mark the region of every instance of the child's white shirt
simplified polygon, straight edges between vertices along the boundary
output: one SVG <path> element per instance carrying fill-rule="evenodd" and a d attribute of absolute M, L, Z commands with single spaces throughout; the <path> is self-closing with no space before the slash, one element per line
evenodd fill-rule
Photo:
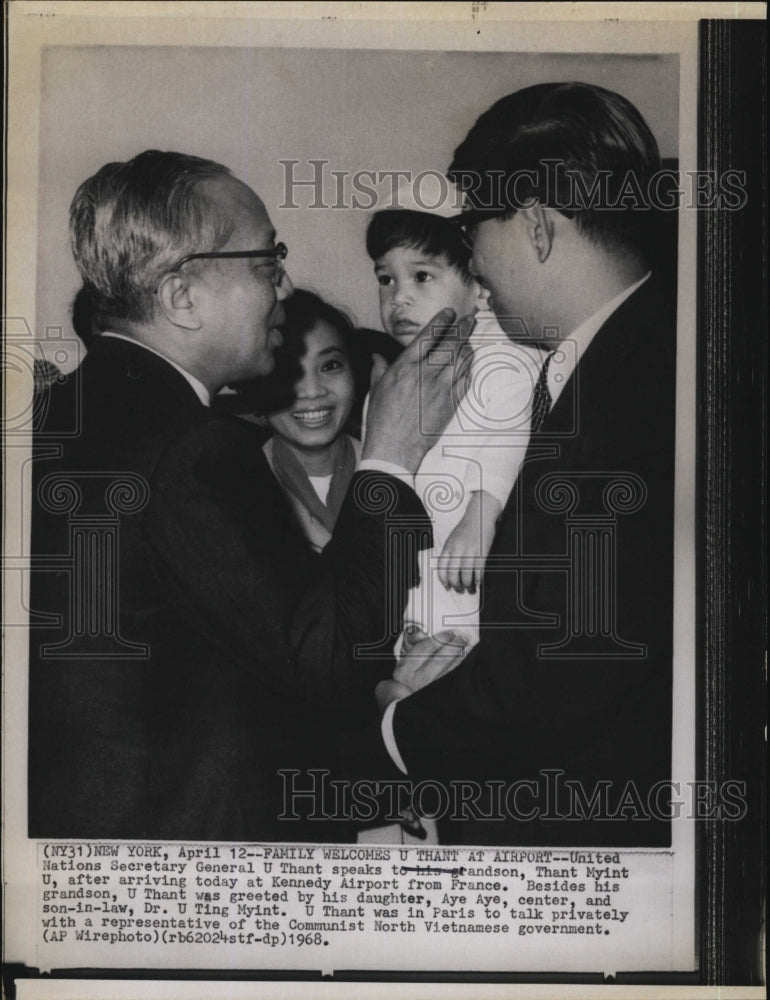
<path fill-rule="evenodd" d="M 403 622 L 417 625 L 429 635 L 448 629 L 464 639 L 469 648 L 479 640 L 479 591 L 474 594 L 446 591 L 437 576 L 437 562 L 444 544 L 465 513 L 472 493 L 482 490 L 494 497 L 504 508 L 520 470 L 529 440 L 533 391 L 542 365 L 542 354 L 538 349 L 510 341 L 491 312 L 479 312 L 469 342 L 474 352 L 468 391 L 436 443 L 426 454 L 415 476 L 415 488 L 433 523 L 434 546 L 420 553 L 420 584 L 411 590 Z M 479 538 L 478 555 L 485 555 Z"/>

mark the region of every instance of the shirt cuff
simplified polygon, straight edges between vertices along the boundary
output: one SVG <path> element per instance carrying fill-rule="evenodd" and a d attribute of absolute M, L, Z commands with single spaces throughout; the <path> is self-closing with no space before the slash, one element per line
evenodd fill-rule
<path fill-rule="evenodd" d="M 397 465 L 376 459 L 364 459 L 359 464 L 357 471 L 372 471 L 389 474 L 399 479 L 414 491 L 415 489 L 415 479 L 414 475 L 403 468 Z"/>
<path fill-rule="evenodd" d="M 394 701 L 389 704 L 384 713 L 381 724 L 381 730 L 385 746 L 392 760 L 402 773 L 408 774 L 407 768 L 399 751 L 397 746 L 393 729 L 393 718 L 398 701 Z"/>

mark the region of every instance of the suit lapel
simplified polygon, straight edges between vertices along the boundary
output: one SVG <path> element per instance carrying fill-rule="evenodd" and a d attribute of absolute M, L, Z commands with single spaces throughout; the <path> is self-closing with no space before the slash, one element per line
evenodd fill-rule
<path fill-rule="evenodd" d="M 651 352 L 659 354 L 661 364 L 672 363 L 673 345 L 660 343 L 660 352 L 653 340 L 660 331 L 660 306 L 655 280 L 651 278 L 614 311 L 597 332 L 542 425 L 540 431 L 532 436 L 521 472 L 500 517 L 490 555 L 514 554 L 525 549 L 528 543 L 521 526 L 522 512 L 540 509 L 534 498 L 534 484 L 546 473 L 562 469 L 579 462 L 584 449 L 593 449 L 604 427 L 611 434 L 613 426 L 605 423 L 605 415 L 613 412 L 614 398 L 624 392 L 629 379 L 634 379 L 638 355 L 648 358 Z"/>

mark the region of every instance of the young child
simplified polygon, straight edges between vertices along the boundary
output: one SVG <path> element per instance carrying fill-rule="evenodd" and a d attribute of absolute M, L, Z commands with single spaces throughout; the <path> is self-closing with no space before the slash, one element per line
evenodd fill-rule
<path fill-rule="evenodd" d="M 265 422 L 273 432 L 263 448 L 271 469 L 287 495 L 299 523 L 313 548 L 320 553 L 331 537 L 341 504 L 360 456 L 360 442 L 346 433 L 345 428 L 356 400 L 356 381 L 354 375 L 352 325 L 345 315 L 312 292 L 297 289 L 284 305 L 286 319 L 282 329 L 283 344 L 276 354 L 276 370 L 261 387 L 263 398 L 272 399 L 280 408 L 266 414 Z"/>
<path fill-rule="evenodd" d="M 366 244 L 379 286 L 380 314 L 385 331 L 406 347 L 442 308 L 451 307 L 458 318 L 476 313 L 476 324 L 469 340 L 474 351 L 470 388 L 444 433 L 426 455 L 416 475 L 416 487 L 433 522 L 434 548 L 421 552 L 420 585 L 412 590 L 404 617 L 404 631 L 396 647 L 396 654 L 408 653 L 410 643 L 426 635 L 452 632 L 469 650 L 479 638 L 479 589 L 485 560 L 495 532 L 495 526 L 517 476 L 529 438 L 532 397 L 542 358 L 536 349 L 510 342 L 491 312 L 484 309 L 483 292 L 468 270 L 470 253 L 457 226 L 440 215 L 408 209 L 386 209 L 374 214 L 368 226 Z"/>

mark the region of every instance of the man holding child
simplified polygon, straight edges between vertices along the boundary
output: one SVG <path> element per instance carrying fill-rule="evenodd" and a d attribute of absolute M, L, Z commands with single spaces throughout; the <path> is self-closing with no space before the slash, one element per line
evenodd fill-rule
<path fill-rule="evenodd" d="M 643 193 L 660 166 L 655 140 L 635 107 L 615 93 L 583 84 L 544 84 L 513 93 L 483 113 L 456 152 L 448 175 L 467 189 L 470 208 L 462 221 L 472 240 L 471 270 L 490 293 L 489 304 L 508 335 L 540 346 L 545 355 L 533 403 L 532 436 L 522 470 L 500 519 L 486 565 L 479 644 L 463 658 L 428 638 L 415 646 L 377 693 L 386 710 L 381 731 L 393 759 L 414 781 L 431 779 L 446 789 L 466 778 L 463 807 L 452 822 L 453 795 L 437 805 L 450 814 L 441 834 L 453 842 L 663 846 L 671 841 L 665 793 L 670 776 L 672 690 L 675 331 L 673 311 L 662 297 L 645 258 L 650 213 L 620 197 L 630 178 Z M 598 179 L 607 184 L 596 203 L 580 193 L 595 191 Z"/>

